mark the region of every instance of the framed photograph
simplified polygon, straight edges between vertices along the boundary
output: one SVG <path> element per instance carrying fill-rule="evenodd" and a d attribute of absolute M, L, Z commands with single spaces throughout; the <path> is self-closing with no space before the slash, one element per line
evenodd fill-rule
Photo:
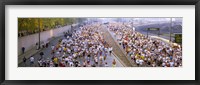
<path fill-rule="evenodd" d="M 198 46 L 194 44 L 199 42 L 198 35 L 200 8 L 200 4 L 199 0 L 166 0 L 162 1 L 156 0 L 122 0 L 54 0 L 42 0 L 38 1 L 24 0 L 6 0 L 1 2 L 1 46 L 1 55 L 0 60 L 1 78 L 0 80 L 2 85 L 23 85 L 32 84 L 36 85 L 51 84 L 67 84 L 71 85 L 78 84 L 114 84 L 118 85 L 139 84 L 170 84 L 174 85 L 181 84 L 199 84 L 199 69 Z"/>

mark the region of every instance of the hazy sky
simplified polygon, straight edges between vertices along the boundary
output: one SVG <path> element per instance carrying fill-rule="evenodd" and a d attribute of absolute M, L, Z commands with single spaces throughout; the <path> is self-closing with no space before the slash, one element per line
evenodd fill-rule
<path fill-rule="evenodd" d="M 144 21 L 142 20 L 149 21 L 170 21 L 171 19 L 171 18 L 97 18 L 95 19 L 106 20 L 114 20 L 118 19 L 125 20 L 139 20 L 140 22 L 140 20 Z M 173 18 L 172 17 L 172 21 L 182 21 L 182 18 Z M 92 19 L 91 17 L 90 19 Z"/>

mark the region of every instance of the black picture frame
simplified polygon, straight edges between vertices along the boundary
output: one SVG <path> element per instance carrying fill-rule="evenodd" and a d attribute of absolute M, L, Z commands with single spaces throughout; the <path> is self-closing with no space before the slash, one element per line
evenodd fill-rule
<path fill-rule="evenodd" d="M 199 75 L 200 67 L 199 69 L 200 63 L 199 64 L 200 59 L 199 56 L 200 52 L 198 52 L 200 48 L 198 44 L 200 39 L 198 39 L 200 36 L 199 30 L 200 28 L 200 1 L 198 0 L 1 0 L 0 3 L 0 13 L 0 43 L 1 41 L 0 48 L 0 81 L 1 85 L 30 85 L 28 84 L 37 85 L 76 85 L 95 85 L 93 84 L 102 85 L 100 84 L 108 85 L 112 84 L 121 85 L 135 85 L 133 84 L 140 85 L 161 85 L 159 84 L 166 85 L 170 84 L 173 85 L 198 85 L 200 84 Z M 5 80 L 5 37 L 6 39 L 5 32 L 5 6 L 7 5 L 195 5 L 195 43 L 197 43 L 196 47 L 195 48 L 195 80 L 147 80 L 99 80 L 77 80 L 79 81 L 69 80 L 64 81 L 58 80 L 10 80 Z"/>

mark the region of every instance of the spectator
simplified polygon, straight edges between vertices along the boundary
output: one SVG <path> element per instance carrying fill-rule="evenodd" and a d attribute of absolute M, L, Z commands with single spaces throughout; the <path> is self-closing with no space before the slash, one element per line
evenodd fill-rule
<path fill-rule="evenodd" d="M 25 67 L 26 65 L 26 60 L 27 60 L 24 55 L 23 62 Z"/>
<path fill-rule="evenodd" d="M 25 47 L 22 47 L 22 52 L 24 55 L 25 49 Z"/>

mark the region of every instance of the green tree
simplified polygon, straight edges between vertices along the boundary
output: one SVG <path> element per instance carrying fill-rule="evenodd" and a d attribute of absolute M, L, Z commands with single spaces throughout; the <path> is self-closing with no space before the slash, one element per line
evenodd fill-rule
<path fill-rule="evenodd" d="M 19 32 L 23 32 L 34 33 L 39 31 L 39 27 L 41 31 L 45 29 L 46 30 L 56 28 L 56 26 L 60 25 L 61 26 L 69 25 L 72 24 L 82 22 L 87 19 L 85 18 L 18 18 L 18 30 Z"/>

